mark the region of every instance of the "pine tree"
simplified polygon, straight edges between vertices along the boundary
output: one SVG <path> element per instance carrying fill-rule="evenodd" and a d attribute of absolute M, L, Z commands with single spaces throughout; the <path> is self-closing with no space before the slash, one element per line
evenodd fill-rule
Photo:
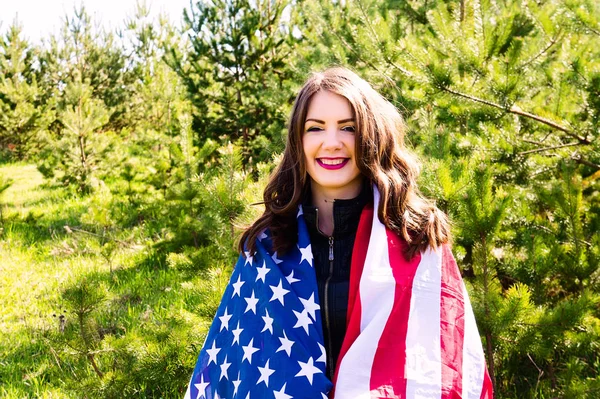
<path fill-rule="evenodd" d="M 94 24 L 84 7 L 82 6 L 73 10 L 73 15 L 67 15 L 60 35 L 51 36 L 39 56 L 38 81 L 44 93 L 44 101 L 54 105 L 60 111 L 64 105 L 63 100 L 66 88 L 73 82 L 85 82 L 91 89 L 92 96 L 102 101 L 111 114 L 106 128 L 117 132 L 127 124 L 130 102 L 135 76 L 127 67 L 128 60 L 123 50 L 116 41 L 114 34 L 106 32 Z M 52 133 L 60 136 L 62 125 L 58 116 L 52 125 Z"/>
<path fill-rule="evenodd" d="M 113 138 L 110 133 L 101 131 L 108 121 L 109 113 L 101 101 L 92 97 L 92 88 L 84 82 L 72 82 L 66 89 L 64 98 L 65 104 L 64 109 L 61 113 L 61 121 L 64 125 L 60 139 L 49 144 L 47 156 L 39 168 L 43 172 L 54 175 L 67 184 L 77 186 L 79 191 L 83 193 L 87 192 L 99 182 L 95 176 L 99 166 L 105 159 Z"/>
<path fill-rule="evenodd" d="M 115 142 L 116 137 L 128 124 L 133 75 L 126 67 L 126 58 L 122 50 L 114 43 L 114 36 L 94 27 L 86 10 L 82 7 L 75 10 L 73 17 L 66 19 L 61 35 L 51 37 L 49 45 L 40 53 L 38 75 L 43 94 L 42 102 L 55 110 L 55 117 L 44 139 L 45 143 L 39 169 L 48 177 L 54 176 L 67 184 L 76 186 L 81 192 L 86 192 L 111 170 L 107 167 L 102 169 L 103 164 L 107 166 L 112 162 L 114 157 L 109 150 Z"/>
<path fill-rule="evenodd" d="M 167 58 L 168 62 L 182 78 L 187 88 L 188 95 L 194 106 L 194 119 L 193 128 L 197 135 L 196 141 L 201 145 L 207 139 L 217 140 L 222 146 L 230 141 L 241 147 L 246 166 L 262 160 L 270 159 L 271 155 L 282 150 L 286 118 L 293 94 L 290 87 L 292 74 L 286 63 L 292 57 L 295 40 L 283 17 L 284 11 L 289 2 L 285 0 L 272 1 L 268 0 L 251 1 L 245 0 L 218 0 L 209 2 L 199 0 L 189 13 L 186 9 L 185 17 L 191 49 L 182 52 L 173 48 Z"/>
<path fill-rule="evenodd" d="M 0 38 L 0 152 L 9 151 L 14 158 L 21 159 L 32 156 L 39 151 L 39 133 L 48 127 L 53 113 L 40 103 L 42 94 L 37 82 L 34 66 L 36 58 L 34 49 L 22 36 L 22 27 L 16 19 L 4 36 Z"/>

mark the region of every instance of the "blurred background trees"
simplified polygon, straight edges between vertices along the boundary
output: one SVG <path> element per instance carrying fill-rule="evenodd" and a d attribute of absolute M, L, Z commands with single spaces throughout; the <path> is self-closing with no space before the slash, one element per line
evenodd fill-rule
<path fill-rule="evenodd" d="M 286 121 L 296 92 L 309 72 L 337 64 L 350 67 L 368 80 L 401 110 L 408 123 L 407 140 L 423 161 L 422 188 L 453 220 L 455 252 L 470 293 L 498 398 L 596 398 L 600 392 L 600 158 L 598 135 L 600 119 L 600 8 L 594 0 L 512 1 L 463 0 L 251 1 L 196 1 L 185 11 L 184 26 L 173 26 L 165 19 L 151 20 L 142 4 L 118 32 L 106 32 L 96 26 L 82 7 L 68 16 L 61 34 L 37 46 L 26 41 L 17 22 L 0 34 L 0 157 L 4 163 L 23 161 L 37 164 L 51 190 L 86 205 L 67 230 L 52 233 L 81 254 L 97 253 L 109 275 L 92 268 L 64 288 L 56 300 L 69 310 L 62 332 L 37 329 L 74 371 L 62 374 L 51 367 L 41 373 L 51 385 L 92 396 L 117 397 L 123 394 L 172 397 L 181 395 L 235 257 L 234 243 L 241 227 L 261 210 L 248 204 L 260 200 L 264 183 L 284 145 Z M 40 217 L 9 212 L 3 214 L 5 235 L 23 224 L 39 229 Z M 12 384 L 15 397 L 28 392 L 15 371 L 1 371 L 0 378 Z M 103 293 L 84 298 L 83 291 Z M 7 185 L 2 201 L 9 204 Z"/>

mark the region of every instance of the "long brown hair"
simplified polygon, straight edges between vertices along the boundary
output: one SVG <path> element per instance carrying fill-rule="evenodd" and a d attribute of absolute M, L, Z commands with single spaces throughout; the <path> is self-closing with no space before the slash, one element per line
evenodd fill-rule
<path fill-rule="evenodd" d="M 422 196 L 417 187 L 416 181 L 420 171 L 417 159 L 404 145 L 405 124 L 398 110 L 366 82 L 353 72 L 343 67 L 334 67 L 310 76 L 297 95 L 288 125 L 287 141 L 282 160 L 272 174 L 264 192 L 265 212 L 242 235 L 239 246 L 242 251 L 245 243 L 251 253 L 255 252 L 255 241 L 262 231 L 268 228 L 273 236 L 274 251 L 284 252 L 297 242 L 296 216 L 299 205 L 307 193 L 310 180 L 307 175 L 302 140 L 306 117 L 312 96 L 320 90 L 326 90 L 344 97 L 349 101 L 354 113 L 356 124 L 356 146 L 355 150 L 357 166 L 365 178 L 375 184 L 381 195 L 377 215 L 385 226 L 400 235 L 408 243 L 407 258 L 430 246 L 434 248 L 449 241 L 450 230 L 447 218 L 433 203 Z"/>

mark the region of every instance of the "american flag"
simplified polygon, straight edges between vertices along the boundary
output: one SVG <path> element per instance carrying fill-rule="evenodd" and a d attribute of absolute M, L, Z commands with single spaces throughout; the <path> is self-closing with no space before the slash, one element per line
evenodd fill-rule
<path fill-rule="evenodd" d="M 374 205 L 368 205 L 362 212 L 352 257 L 349 293 L 348 325 L 334 377 L 336 399 L 414 398 L 423 399 L 491 399 L 493 395 L 480 338 L 466 289 L 448 244 L 436 250 L 429 249 L 415 256 L 409 262 L 402 256 L 407 242 L 385 227 L 374 214 L 380 195 L 374 187 Z"/>
<path fill-rule="evenodd" d="M 353 250 L 349 294 L 347 330 L 334 376 L 335 391 L 325 375 L 325 353 L 310 243 L 300 207 L 298 215 L 298 246 L 281 259 L 270 251 L 271 242 L 267 231 L 260 238 L 256 255 L 247 253 L 240 257 L 201 352 L 185 398 L 267 398 L 284 399 L 299 398 L 372 399 L 383 398 L 456 399 L 460 398 L 491 399 L 493 394 L 480 339 L 466 289 L 448 245 L 436 250 L 429 249 L 407 262 L 402 255 L 406 243 L 373 216 L 379 200 L 379 192 L 374 187 L 374 204 L 363 209 Z"/>
<path fill-rule="evenodd" d="M 301 206 L 298 213 L 298 242 L 296 248 L 281 257 L 271 251 L 272 244 L 268 231 L 264 232 L 257 243 L 257 252 L 253 254 L 247 252 L 239 258 L 195 367 L 185 398 L 243 398 L 248 399 L 271 398 L 280 399 L 303 398 L 326 398 L 333 385 L 325 375 L 326 360 L 315 272 L 312 268 L 313 256 Z"/>

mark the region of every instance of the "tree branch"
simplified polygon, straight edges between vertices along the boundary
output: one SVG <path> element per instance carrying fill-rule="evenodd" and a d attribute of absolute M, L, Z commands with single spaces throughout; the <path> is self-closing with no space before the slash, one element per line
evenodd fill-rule
<path fill-rule="evenodd" d="M 594 163 L 586 160 L 582 158 L 580 154 L 573 154 L 571 157 L 575 162 L 588 166 L 596 168 L 598 170 L 600 170 L 600 165 Z"/>
<path fill-rule="evenodd" d="M 546 118 L 521 110 L 518 106 L 514 105 L 509 108 L 493 102 L 464 93 L 445 87 L 439 87 L 444 91 L 469 100 L 475 102 L 487 105 L 504 111 L 510 113 L 529 118 L 563 132 L 569 136 L 578 140 L 582 144 L 592 144 L 589 140 L 580 136 L 574 132 L 558 123 Z"/>
<path fill-rule="evenodd" d="M 573 142 L 575 143 L 570 143 L 554 146 L 539 148 L 518 153 L 518 155 L 523 155 L 540 152 L 556 149 L 558 149 L 573 146 L 580 145 L 583 143 L 577 142 Z"/>
<path fill-rule="evenodd" d="M 521 142 L 522 141 L 532 144 L 535 144 L 541 146 L 545 145 L 544 144 L 543 142 L 531 140 L 529 139 L 521 138 Z"/>
<path fill-rule="evenodd" d="M 557 43 L 562 31 L 558 31 L 560 32 L 555 36 L 557 37 L 552 38 L 548 45 L 544 48 L 541 51 L 521 65 L 520 68 L 523 68 L 529 65 L 549 50 L 553 45 Z"/>

